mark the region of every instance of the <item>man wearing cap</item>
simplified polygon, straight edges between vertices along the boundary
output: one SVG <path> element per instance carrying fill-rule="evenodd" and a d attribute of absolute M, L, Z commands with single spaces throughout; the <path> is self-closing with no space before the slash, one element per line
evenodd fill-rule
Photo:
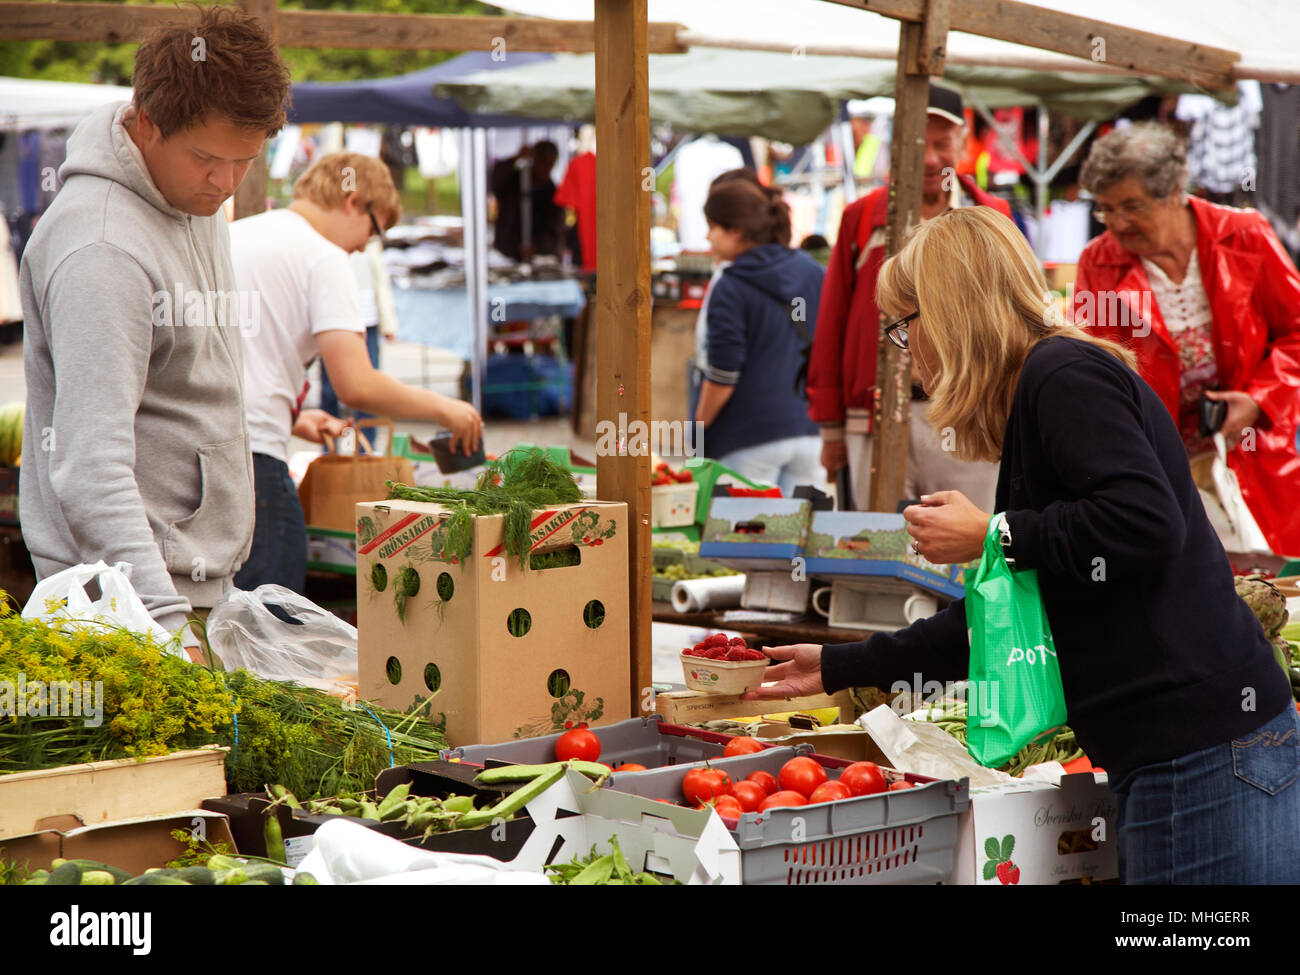
<path fill-rule="evenodd" d="M 822 462 L 831 480 L 847 464 L 851 478 L 854 508 L 867 510 L 873 439 L 872 414 L 875 393 L 880 322 L 875 297 L 877 276 L 885 258 L 888 188 L 879 187 L 845 208 L 824 283 L 807 380 L 810 417 L 821 426 Z M 925 220 L 960 206 L 987 205 L 1010 217 L 1009 204 L 980 190 L 973 180 L 955 172 L 966 134 L 960 94 L 931 84 L 928 104 L 921 218 Z M 998 467 L 995 463 L 959 461 L 954 450 L 926 421 L 926 398 L 919 384 L 913 382 L 909 449 L 905 494 L 912 498 L 942 490 L 959 490 L 983 510 L 992 510 Z"/>

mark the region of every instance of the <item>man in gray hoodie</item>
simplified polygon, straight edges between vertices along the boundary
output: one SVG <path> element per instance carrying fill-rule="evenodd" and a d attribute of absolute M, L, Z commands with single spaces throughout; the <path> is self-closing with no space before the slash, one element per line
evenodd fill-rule
<path fill-rule="evenodd" d="M 85 119 L 70 138 L 58 196 L 39 222 L 24 252 L 19 278 L 25 323 L 24 363 L 28 393 L 20 490 L 21 526 L 39 578 L 83 562 L 130 562 L 132 582 L 154 619 L 169 632 L 181 631 L 194 608 L 210 607 L 227 589 L 249 550 L 254 520 L 252 463 L 244 410 L 240 327 L 255 328 L 257 302 L 237 294 L 223 206 L 271 135 L 284 125 L 289 76 L 272 40 L 258 22 L 235 8 L 212 7 L 180 26 L 158 29 L 141 44 L 136 54 L 133 102 L 106 106 Z"/>

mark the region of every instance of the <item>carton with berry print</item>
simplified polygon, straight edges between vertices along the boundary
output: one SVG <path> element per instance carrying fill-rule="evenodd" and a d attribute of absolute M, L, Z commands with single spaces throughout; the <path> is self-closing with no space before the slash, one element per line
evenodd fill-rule
<path fill-rule="evenodd" d="M 1019 779 L 996 785 L 971 788 L 971 805 L 961 818 L 955 868 L 949 883 L 1005 886 L 1100 882 L 1114 880 L 1119 875 L 1115 834 L 1117 807 L 1102 771 L 1061 776 L 1058 782 Z"/>

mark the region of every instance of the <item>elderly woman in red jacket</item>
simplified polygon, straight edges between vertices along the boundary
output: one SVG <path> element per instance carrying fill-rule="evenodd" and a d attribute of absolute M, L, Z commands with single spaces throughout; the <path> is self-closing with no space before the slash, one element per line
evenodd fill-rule
<path fill-rule="evenodd" d="M 1228 462 L 1240 484 L 1243 497 L 1271 548 L 1278 554 L 1300 554 L 1300 459 L 1294 446 L 1300 414 L 1300 275 L 1264 218 L 1256 212 L 1215 205 L 1186 195 L 1187 170 L 1184 144 L 1171 130 L 1151 122 L 1111 132 L 1095 142 L 1081 173 L 1081 184 L 1096 199 L 1096 213 L 1108 230 L 1089 244 L 1080 258 L 1074 296 L 1074 319 L 1136 351 L 1139 371 L 1174 416 L 1198 475 L 1215 448 L 1199 430 L 1197 402 L 1202 395 L 1227 404 L 1222 431 L 1229 447 Z"/>

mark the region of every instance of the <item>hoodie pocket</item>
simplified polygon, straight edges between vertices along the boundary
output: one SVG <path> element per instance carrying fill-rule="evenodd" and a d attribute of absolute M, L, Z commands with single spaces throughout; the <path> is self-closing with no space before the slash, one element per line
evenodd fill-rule
<path fill-rule="evenodd" d="M 189 575 L 196 583 L 231 575 L 239 563 L 251 533 L 254 508 L 249 471 L 251 460 L 246 439 L 242 436 L 225 442 L 200 446 L 197 451 L 200 469 L 200 506 L 190 515 L 169 525 L 164 542 L 164 554 L 168 570 L 173 574 Z"/>

